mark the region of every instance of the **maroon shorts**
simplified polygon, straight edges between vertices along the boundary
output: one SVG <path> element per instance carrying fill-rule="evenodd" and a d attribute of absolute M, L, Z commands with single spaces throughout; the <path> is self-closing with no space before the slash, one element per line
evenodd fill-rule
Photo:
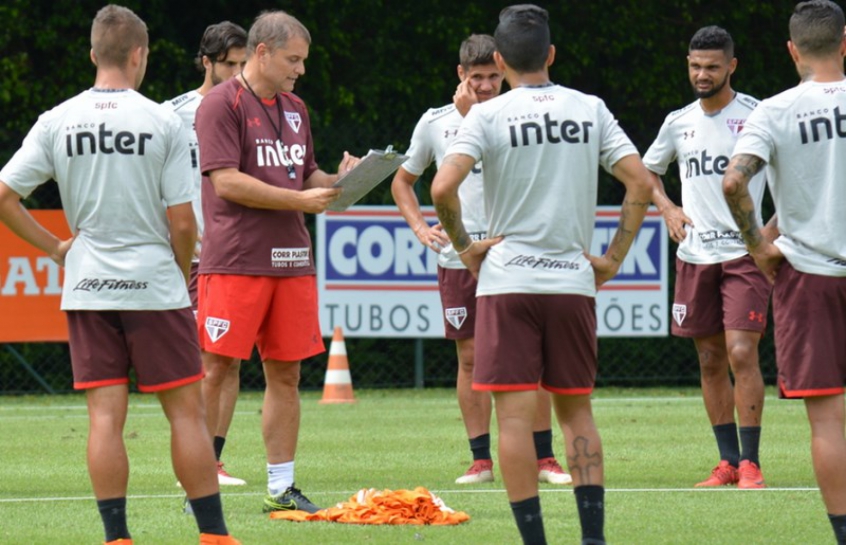
<path fill-rule="evenodd" d="M 192 309 L 196 315 L 198 308 L 198 274 L 199 262 L 192 262 L 191 265 L 188 289 Z"/>
<path fill-rule="evenodd" d="M 74 389 L 85 389 L 129 383 L 129 369 L 134 367 L 138 388 L 142 392 L 154 392 L 170 389 L 201 380 L 204 375 L 201 362 L 195 322 L 190 308 L 172 310 L 144 311 L 67 311 Z"/>
<path fill-rule="evenodd" d="M 775 324 L 775 339 L 780 397 L 795 398 L 844 394 L 846 382 L 846 277 L 836 277 L 808 274 L 797 271 L 785 260 L 782 264 L 777 275 L 773 297 L 773 309 Z"/>
<path fill-rule="evenodd" d="M 438 282 L 444 317 L 445 338 L 455 340 L 473 338 L 476 319 L 476 293 L 477 281 L 467 269 L 449 269 L 438 266 Z"/>
<path fill-rule="evenodd" d="M 319 326 L 316 279 L 313 275 L 290 277 L 255 276 L 220 274 L 200 274 L 199 279 L 199 292 L 200 298 L 196 326 L 199 330 L 200 346 L 207 352 L 246 360 L 250 358 L 253 346 L 257 346 L 262 360 L 297 361 L 322 353 L 325 349 Z"/>
<path fill-rule="evenodd" d="M 487 391 L 520 391 L 537 389 L 539 384 L 553 393 L 568 395 L 587 395 L 594 389 L 597 366 L 597 346 L 595 300 L 585 296 L 569 294 L 520 294 L 486 295 L 478 298 L 478 314 L 475 345 L 475 361 L 473 375 L 473 389 Z"/>
<path fill-rule="evenodd" d="M 739 258 L 716 264 L 691 264 L 676 258 L 675 298 L 672 311 L 672 335 L 699 338 L 711 336 L 727 330 L 740 330 L 764 332 L 766 328 L 771 285 L 748 254 Z"/>

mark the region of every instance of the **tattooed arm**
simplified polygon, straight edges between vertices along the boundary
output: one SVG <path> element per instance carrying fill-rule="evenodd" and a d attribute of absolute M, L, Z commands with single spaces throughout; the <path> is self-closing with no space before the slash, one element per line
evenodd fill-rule
<path fill-rule="evenodd" d="M 764 167 L 765 161 L 757 156 L 749 154 L 739 154 L 732 157 L 723 179 L 723 192 L 732 215 L 738 227 L 747 249 L 760 269 L 773 281 L 778 265 L 783 257 L 780 252 L 762 232 L 758 225 L 756 218 L 755 204 L 748 190 L 749 181 Z"/>
<path fill-rule="evenodd" d="M 740 231 L 742 237 L 748 249 L 752 252 L 760 245 L 763 240 L 756 218 L 755 206 L 748 190 L 748 185 L 753 176 L 761 170 L 765 163 L 762 159 L 756 156 L 747 154 L 740 154 L 732 157 L 723 180 L 723 191 L 731 213 Z"/>
<path fill-rule="evenodd" d="M 445 157 L 432 183 L 432 197 L 440 223 L 449 236 L 454 248 L 467 268 L 476 277 L 489 247 L 502 239 L 500 238 L 488 239 L 473 243 L 463 224 L 458 189 L 475 164 L 475 160 L 470 156 L 462 154 L 451 154 Z"/>
<path fill-rule="evenodd" d="M 600 257 L 587 255 L 594 269 L 596 286 L 598 288 L 616 275 L 632 244 L 635 236 L 642 223 L 653 196 L 653 183 L 649 173 L 638 155 L 629 155 L 619 160 L 612 168 L 612 175 L 625 185 L 626 191 L 621 208 L 619 226 L 604 255 Z"/>

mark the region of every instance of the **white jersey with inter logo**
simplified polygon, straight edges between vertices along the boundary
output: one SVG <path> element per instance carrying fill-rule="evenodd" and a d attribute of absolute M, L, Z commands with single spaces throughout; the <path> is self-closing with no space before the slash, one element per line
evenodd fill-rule
<path fill-rule="evenodd" d="M 599 166 L 610 172 L 613 165 L 624 157 L 638 152 L 601 99 L 559 85 L 536 88 L 520 87 L 471 108 L 447 154 L 465 154 L 483 162 L 484 197 L 489 218 L 488 232 L 490 236 L 504 236 L 503 242 L 491 247 L 481 267 L 477 292 L 479 296 L 511 293 L 576 294 L 594 297 L 596 292 L 593 269 L 584 254 L 589 251 L 594 230 Z"/>
<path fill-rule="evenodd" d="M 164 106 L 174 111 L 182 119 L 184 139 L 187 143 L 193 172 L 193 181 L 197 197 L 192 204 L 198 227 L 198 235 L 197 250 L 193 259 L 196 262 L 200 261 L 198 257 L 201 246 L 201 239 L 203 232 L 203 220 L 202 207 L 200 199 L 202 178 L 200 170 L 198 139 L 194 127 L 196 112 L 203 97 L 198 91 L 192 90 L 163 103 Z"/>
<path fill-rule="evenodd" d="M 22 196 L 27 196 L 38 186 L 51 178 L 57 181 L 65 215 L 75 239 L 67 256 L 61 308 L 65 310 L 160 310 L 190 307 L 185 279 L 175 261 L 170 243 L 166 207 L 191 202 L 194 197 L 188 149 L 182 141 L 182 123 L 176 115 L 132 90 L 107 91 L 90 89 L 41 115 L 18 151 L 0 173 L 0 179 Z"/>
<path fill-rule="evenodd" d="M 683 261 L 695 264 L 711 264 L 725 262 L 747 254 L 742 238 L 723 195 L 722 180 L 731 157 L 734 145 L 749 115 L 758 104 L 757 100 L 745 94 L 737 93 L 734 98 L 725 108 L 714 114 L 704 113 L 699 100 L 667 116 L 656 139 L 643 157 L 644 166 L 659 175 L 664 175 L 672 162 L 677 161 L 681 182 L 683 211 L 693 221 L 693 227 L 687 226 L 687 237 L 678 245 L 677 256 Z M 760 173 L 750 181 L 749 191 L 755 203 L 759 226 L 761 223 L 760 210 L 765 184 L 764 174 Z"/>
<path fill-rule="evenodd" d="M 767 161 L 766 173 L 778 217 L 778 227 L 781 235 L 775 242 L 792 266 L 803 273 L 842 277 L 846 276 L 846 80 L 830 83 L 806 82 L 762 102 L 749 118 L 735 149 L 735 154 L 750 154 Z"/>
<path fill-rule="evenodd" d="M 420 176 L 434 161 L 439 168 L 450 144 L 457 134 L 463 118 L 454 105 L 448 105 L 440 108 L 428 110 L 421 118 L 416 125 L 407 154 L 409 158 L 402 164 L 402 168 L 413 175 Z M 467 231 L 474 240 L 484 239 L 487 222 L 484 208 L 481 165 L 477 164 L 458 190 L 462 214 L 462 221 Z M 459 269 L 465 268 L 451 244 L 440 252 L 438 260 L 440 266 L 444 268 Z"/>

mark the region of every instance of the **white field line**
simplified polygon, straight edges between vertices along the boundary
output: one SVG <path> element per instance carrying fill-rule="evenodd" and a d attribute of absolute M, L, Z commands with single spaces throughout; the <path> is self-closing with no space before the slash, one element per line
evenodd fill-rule
<path fill-rule="evenodd" d="M 609 403 L 637 403 L 692 402 L 701 403 L 701 397 L 697 396 L 683 397 L 666 396 L 662 397 L 629 397 L 609 398 L 601 397 L 592 399 L 592 403 L 599 405 Z M 73 410 L 86 411 L 86 406 L 83 400 L 79 405 L 4 405 L 0 404 L 0 418 L 5 417 L 1 414 L 5 412 L 64 411 Z M 159 410 L 161 406 L 157 403 L 134 403 L 129 405 L 129 410 L 152 409 Z M 439 404 L 444 403 L 444 399 L 421 399 L 413 401 L 416 403 L 427 404 L 435 403 Z M 369 400 L 365 398 L 361 401 L 382 402 L 382 397 L 378 400 Z M 777 396 L 768 396 L 765 400 L 777 400 Z M 239 414 L 251 414 L 255 411 L 243 411 Z M 455 400 L 449 399 L 450 404 Z M 50 416 L 62 416 L 54 414 Z"/>
<path fill-rule="evenodd" d="M 729 487 L 719 488 L 666 488 L 620 489 L 610 488 L 606 489 L 606 493 L 616 494 L 653 493 L 694 493 L 698 494 L 709 493 L 750 493 L 810 492 L 818 493 L 820 489 L 813 487 L 770 488 L 751 490 L 740 490 Z M 40 497 L 18 498 L 0 498 L 0 504 L 28 503 L 32 502 L 81 501 L 91 502 L 93 496 L 71 496 L 69 497 Z M 495 489 L 481 489 L 469 490 L 465 489 L 449 490 L 430 490 L 440 496 L 446 495 L 479 494 L 505 494 L 506 490 L 500 487 Z M 129 500 L 176 498 L 184 499 L 184 493 L 178 494 L 162 494 L 129 495 Z M 309 496 L 330 496 L 347 498 L 359 491 L 317 491 L 311 490 Z M 244 497 L 249 496 L 262 497 L 261 492 L 231 492 L 225 491 L 223 495 L 229 497 L 240 496 Z M 572 494 L 572 488 L 541 489 L 540 493 L 544 495 L 565 493 Z"/>

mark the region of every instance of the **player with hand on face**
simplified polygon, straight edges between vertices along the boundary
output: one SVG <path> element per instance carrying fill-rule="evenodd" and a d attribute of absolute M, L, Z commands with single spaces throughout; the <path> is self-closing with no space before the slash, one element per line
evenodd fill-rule
<path fill-rule="evenodd" d="M 459 405 L 474 461 L 465 473 L 456 479 L 456 484 L 470 484 L 494 481 L 493 464 L 490 452 L 491 401 L 489 392 L 472 391 L 474 360 L 474 332 L 476 312 L 476 280 L 463 264 L 450 243 L 440 224 L 429 225 L 422 213 L 413 188 L 419 177 L 433 162 L 439 166 L 462 121 L 473 105 L 483 103 L 499 95 L 502 83 L 502 72 L 494 63 L 495 42 L 490 35 L 471 35 L 461 44 L 457 71 L 460 82 L 453 97 L 453 104 L 431 109 L 422 116 L 414 131 L 408 153 L 409 159 L 399 167 L 392 183 L 392 193 L 400 211 L 422 244 L 439 253 L 438 280 L 444 316 L 446 338 L 455 340 L 458 359 L 457 392 Z M 539 402 L 533 437 L 538 458 L 538 481 L 556 484 L 569 484 L 571 479 L 554 457 L 551 426 L 551 402 L 547 391 L 538 391 Z M 476 240 L 486 238 L 487 219 L 485 214 L 480 163 L 476 165 L 460 192 L 465 227 Z"/>

